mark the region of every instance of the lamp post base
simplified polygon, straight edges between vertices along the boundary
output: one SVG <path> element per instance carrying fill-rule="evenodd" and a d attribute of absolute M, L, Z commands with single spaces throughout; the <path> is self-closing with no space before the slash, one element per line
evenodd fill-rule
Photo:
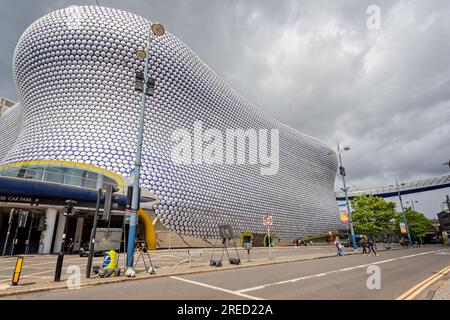
<path fill-rule="evenodd" d="M 127 268 L 125 274 L 125 276 L 130 277 L 135 277 L 136 275 L 136 274 L 135 270 L 131 267 L 129 268 Z"/>

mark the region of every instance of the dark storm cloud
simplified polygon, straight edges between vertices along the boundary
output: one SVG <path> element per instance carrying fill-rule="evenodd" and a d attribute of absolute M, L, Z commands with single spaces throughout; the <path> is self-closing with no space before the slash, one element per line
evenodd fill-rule
<path fill-rule="evenodd" d="M 440 164 L 450 158 L 450 85 L 450 2 L 438 0 L 430 1 L 309 1 L 291 0 L 273 1 L 251 0 L 207 0 L 113 1 L 99 0 L 100 4 L 133 12 L 152 20 L 162 22 L 166 28 L 189 46 L 234 89 L 261 108 L 292 127 L 325 141 L 334 146 L 337 139 L 353 148 L 344 158 L 350 181 L 354 187 L 367 187 L 390 184 L 396 179 L 406 181 L 448 174 L 449 170 Z M 2 8 L 0 19 L 1 46 L 0 75 L 0 95 L 17 99 L 11 73 L 11 63 L 14 46 L 23 30 L 36 19 L 51 11 L 72 5 L 95 4 L 95 1 L 50 1 L 0 0 Z M 368 5 L 378 5 L 381 10 L 381 30 L 369 30 L 366 25 L 368 16 L 366 12 Z"/>

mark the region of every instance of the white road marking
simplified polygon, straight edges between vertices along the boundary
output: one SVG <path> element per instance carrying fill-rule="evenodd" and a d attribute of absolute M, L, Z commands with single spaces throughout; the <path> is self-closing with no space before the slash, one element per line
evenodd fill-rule
<path fill-rule="evenodd" d="M 183 258 L 183 257 L 171 255 L 158 255 L 160 256 L 152 257 L 152 260 L 154 260 L 162 258 L 167 258 L 176 259 Z"/>
<path fill-rule="evenodd" d="M 242 297 L 253 300 L 264 300 L 264 299 L 248 295 L 235 291 L 222 288 L 202 283 L 174 276 L 171 276 L 170 278 L 181 281 L 189 283 L 208 288 L 219 291 L 224 292 Z"/>
<path fill-rule="evenodd" d="M 347 271 L 364 268 L 376 264 L 381 264 L 402 259 L 404 259 L 419 256 L 436 252 L 434 251 L 427 252 L 416 254 L 390 259 L 370 263 L 352 267 L 335 270 L 323 273 L 313 275 L 305 276 L 298 278 L 277 282 L 253 287 L 249 288 L 241 289 L 234 292 L 242 293 L 259 290 L 272 286 L 285 284 L 290 283 L 294 283 L 298 281 L 305 280 L 317 277 L 321 277 L 335 273 Z"/>

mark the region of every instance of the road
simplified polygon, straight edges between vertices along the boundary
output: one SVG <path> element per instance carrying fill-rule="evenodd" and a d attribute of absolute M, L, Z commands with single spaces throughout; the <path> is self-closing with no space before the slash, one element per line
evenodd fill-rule
<path fill-rule="evenodd" d="M 439 247 L 426 247 L 382 252 L 377 256 L 347 255 L 349 256 L 328 258 L 214 272 L 201 273 L 177 277 L 160 278 L 125 282 L 78 289 L 35 293 L 8 297 L 4 299 L 163 299 L 175 299 L 198 300 L 217 299 L 224 300 L 247 299 L 255 300 L 262 299 L 396 299 L 406 292 L 414 293 L 414 299 L 430 299 L 430 292 L 439 282 L 440 275 L 419 293 L 412 287 L 430 277 L 436 277 L 437 273 L 450 265 L 450 249 Z M 372 265 L 378 266 L 380 273 L 380 289 L 367 289 L 367 279 L 374 274 L 368 272 L 368 267 L 377 268 Z"/>

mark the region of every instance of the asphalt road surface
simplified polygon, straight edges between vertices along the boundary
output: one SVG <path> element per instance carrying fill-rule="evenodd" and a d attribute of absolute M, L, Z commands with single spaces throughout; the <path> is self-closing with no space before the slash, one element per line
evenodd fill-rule
<path fill-rule="evenodd" d="M 225 300 L 248 299 L 390 299 L 405 298 L 416 299 L 430 299 L 430 292 L 444 274 L 450 265 L 450 249 L 441 247 L 426 247 L 382 252 L 377 256 L 352 255 L 281 264 L 214 272 L 201 273 L 183 276 L 132 281 L 79 289 L 44 292 L 7 297 L 4 299 L 170 299 L 200 300 L 215 299 Z"/>

